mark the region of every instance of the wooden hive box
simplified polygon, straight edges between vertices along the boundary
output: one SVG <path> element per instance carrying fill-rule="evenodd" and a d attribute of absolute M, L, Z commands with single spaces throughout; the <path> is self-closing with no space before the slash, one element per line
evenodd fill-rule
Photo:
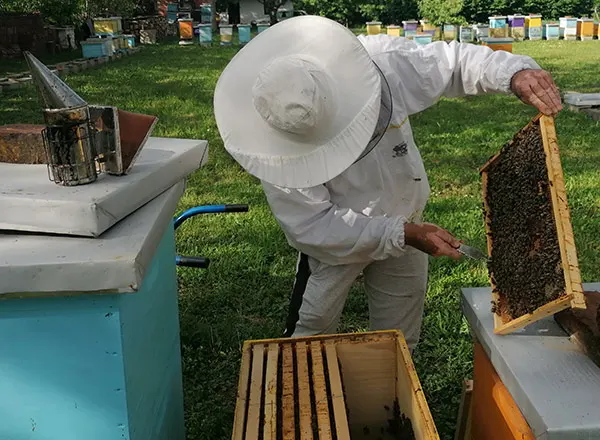
<path fill-rule="evenodd" d="M 400 331 L 379 331 L 375 332 L 247 341 L 243 348 L 232 440 L 326 440 L 401 439 L 440 440 L 406 344 Z"/>
<path fill-rule="evenodd" d="M 581 280 L 553 118 L 542 115 L 538 115 L 480 169 L 482 179 L 487 246 L 490 257 L 489 270 L 493 294 L 495 333 L 506 334 L 524 327 L 528 324 L 571 307 L 581 309 L 586 309 Z"/>

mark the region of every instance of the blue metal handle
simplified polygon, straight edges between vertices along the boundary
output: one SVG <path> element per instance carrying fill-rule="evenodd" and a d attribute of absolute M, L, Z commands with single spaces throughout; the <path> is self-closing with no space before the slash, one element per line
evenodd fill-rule
<path fill-rule="evenodd" d="M 174 220 L 174 228 L 175 230 L 186 220 L 197 215 L 211 213 L 221 213 L 244 212 L 248 212 L 248 205 L 244 204 L 228 204 L 224 205 L 211 205 L 199 206 L 189 209 L 178 216 Z M 209 264 L 209 260 L 204 257 L 182 256 L 176 255 L 175 262 L 177 266 L 207 268 Z"/>
<path fill-rule="evenodd" d="M 248 205 L 242 204 L 232 204 L 228 205 L 212 205 L 198 206 L 190 209 L 184 212 L 177 217 L 174 221 L 174 228 L 176 229 L 186 220 L 194 216 L 202 214 L 213 213 L 220 213 L 243 212 L 248 212 Z"/>

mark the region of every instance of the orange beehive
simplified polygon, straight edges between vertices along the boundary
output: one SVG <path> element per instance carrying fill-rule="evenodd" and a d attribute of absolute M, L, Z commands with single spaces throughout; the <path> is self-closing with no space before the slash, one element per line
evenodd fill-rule
<path fill-rule="evenodd" d="M 594 20 L 590 18 L 580 18 L 577 22 L 577 38 L 581 40 L 590 40 L 594 38 Z"/>

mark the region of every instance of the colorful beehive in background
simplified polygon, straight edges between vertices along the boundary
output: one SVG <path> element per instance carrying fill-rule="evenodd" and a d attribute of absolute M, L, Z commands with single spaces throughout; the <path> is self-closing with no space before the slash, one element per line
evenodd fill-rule
<path fill-rule="evenodd" d="M 180 38 L 179 45 L 189 45 L 193 44 L 194 35 L 193 28 L 193 19 L 189 18 L 178 18 L 179 32 L 179 36 Z"/>
<path fill-rule="evenodd" d="M 423 45 L 431 43 L 433 39 L 433 35 L 426 33 L 420 32 L 415 35 L 411 38 L 418 44 Z"/>
<path fill-rule="evenodd" d="M 518 41 L 524 39 L 525 35 L 525 16 L 521 15 L 508 15 L 509 37 L 513 38 Z"/>
<path fill-rule="evenodd" d="M 381 24 L 383 24 L 379 21 L 372 21 L 366 23 L 367 33 L 369 35 L 376 35 L 381 34 Z"/>
<path fill-rule="evenodd" d="M 458 27 L 453 24 L 444 24 L 442 28 L 443 30 L 443 38 L 445 41 L 449 41 L 456 40 L 457 38 L 457 28 Z"/>
<path fill-rule="evenodd" d="M 233 26 L 231 25 L 220 25 L 220 44 L 223 45 L 231 45 L 233 40 Z"/>
<path fill-rule="evenodd" d="M 512 48 L 514 39 L 510 37 L 501 38 L 493 37 L 488 37 L 481 40 L 483 45 L 486 46 L 495 51 L 500 51 L 498 50 L 506 51 L 512 53 Z"/>
<path fill-rule="evenodd" d="M 179 6 L 177 2 L 167 3 L 167 19 L 169 23 L 173 23 L 177 21 L 177 14 L 179 10 Z"/>
<path fill-rule="evenodd" d="M 594 25 L 594 37 L 598 39 L 599 37 L 600 39 L 600 30 L 599 23 L 595 22 Z"/>
<path fill-rule="evenodd" d="M 122 21 L 121 17 L 110 17 L 106 18 L 93 18 L 94 32 L 97 35 L 106 35 L 111 36 L 119 34 L 122 32 Z"/>
<path fill-rule="evenodd" d="M 489 25 L 483 24 L 475 24 L 477 25 L 473 25 L 474 35 L 474 36 L 477 41 L 481 41 L 482 38 L 486 38 L 489 37 Z"/>
<path fill-rule="evenodd" d="M 387 35 L 398 37 L 401 35 L 400 32 L 401 29 L 400 26 L 396 25 L 388 25 L 387 28 Z"/>
<path fill-rule="evenodd" d="M 525 35 L 527 39 L 532 40 L 538 40 L 542 39 L 542 16 L 538 14 L 531 14 L 525 18 Z"/>
<path fill-rule="evenodd" d="M 251 26 L 248 24 L 239 24 L 237 27 L 238 31 L 238 35 L 239 43 L 242 45 L 246 44 L 250 41 L 251 37 Z"/>
<path fill-rule="evenodd" d="M 577 22 L 577 38 L 581 40 L 590 40 L 594 38 L 594 20 L 590 18 L 580 18 Z"/>
<path fill-rule="evenodd" d="M 199 43 L 202 45 L 211 45 L 212 43 L 213 38 L 212 33 L 212 25 L 207 23 L 201 23 L 203 24 L 199 24 L 198 28 L 199 32 Z"/>
<path fill-rule="evenodd" d="M 80 42 L 82 49 L 84 58 L 96 58 L 113 55 L 112 54 L 109 40 L 105 38 L 90 38 L 85 41 Z"/>
<path fill-rule="evenodd" d="M 460 43 L 469 43 L 474 41 L 474 31 L 472 26 L 460 26 L 459 39 Z"/>
<path fill-rule="evenodd" d="M 212 24 L 212 7 L 210 3 L 205 3 L 200 6 L 201 16 L 201 23 L 204 24 Z"/>
<path fill-rule="evenodd" d="M 566 40 L 575 40 L 577 37 L 577 25 L 578 19 L 569 16 L 559 18 L 560 30 L 560 37 Z"/>
<path fill-rule="evenodd" d="M 432 35 L 432 37 L 435 37 L 438 30 L 437 31 L 438 28 L 433 24 L 427 20 L 421 20 L 422 32 L 428 34 Z"/>
<path fill-rule="evenodd" d="M 272 439 L 347 439 L 411 438 L 417 440 L 440 440 L 439 436 L 404 337 L 399 331 L 381 331 L 377 332 L 263 340 L 250 340 L 243 343 L 231 440 Z"/>
<path fill-rule="evenodd" d="M 507 16 L 490 16 L 489 19 L 489 38 L 504 38 L 508 37 L 508 33 Z"/>
<path fill-rule="evenodd" d="M 414 20 L 406 20 L 408 21 L 403 21 L 403 26 L 404 36 L 408 38 L 413 36 L 417 34 L 418 21 Z"/>
<path fill-rule="evenodd" d="M 555 23 L 546 23 L 543 27 L 543 38 L 547 40 L 558 40 L 560 36 L 560 33 L 559 24 Z"/>
<path fill-rule="evenodd" d="M 136 39 L 135 35 L 127 34 L 125 34 L 121 37 L 123 37 L 125 44 L 126 48 L 131 48 L 135 47 L 136 43 Z"/>
<path fill-rule="evenodd" d="M 261 24 L 257 24 L 257 33 L 260 33 L 264 31 L 270 27 L 270 24 L 266 23 L 259 23 Z"/>
<path fill-rule="evenodd" d="M 115 38 L 111 36 L 105 36 L 99 38 L 105 42 L 109 57 L 115 54 L 118 49 L 117 47 L 117 43 L 115 42 Z"/>

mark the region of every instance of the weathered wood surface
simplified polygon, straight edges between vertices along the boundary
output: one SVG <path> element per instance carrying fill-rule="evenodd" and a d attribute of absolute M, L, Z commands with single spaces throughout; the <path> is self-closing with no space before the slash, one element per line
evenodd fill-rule
<path fill-rule="evenodd" d="M 600 306 L 600 292 L 584 292 L 587 309 L 573 309 L 565 310 L 555 315 L 555 319 L 571 337 L 572 340 L 600 367 L 600 327 L 598 322 Z"/>
<path fill-rule="evenodd" d="M 47 163 L 42 136 L 42 131 L 45 127 L 44 125 L 24 124 L 12 124 L 0 126 L 0 162 L 19 164 L 43 164 Z"/>

